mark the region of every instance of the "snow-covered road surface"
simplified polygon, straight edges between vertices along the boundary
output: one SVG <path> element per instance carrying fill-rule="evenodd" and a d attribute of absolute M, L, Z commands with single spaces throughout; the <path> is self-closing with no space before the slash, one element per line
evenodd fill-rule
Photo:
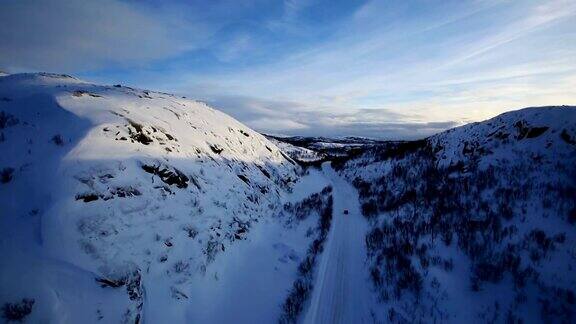
<path fill-rule="evenodd" d="M 323 171 L 332 184 L 333 188 L 334 207 L 332 224 L 318 268 L 310 305 L 304 317 L 304 323 L 362 323 L 369 322 L 371 318 L 368 299 L 370 295 L 366 269 L 364 263 L 366 254 L 364 237 L 366 233 L 367 225 L 366 220 L 362 217 L 356 189 L 349 183 L 335 172 L 329 164 L 325 163 L 323 167 Z M 348 215 L 343 214 L 345 209 L 349 211 Z"/>

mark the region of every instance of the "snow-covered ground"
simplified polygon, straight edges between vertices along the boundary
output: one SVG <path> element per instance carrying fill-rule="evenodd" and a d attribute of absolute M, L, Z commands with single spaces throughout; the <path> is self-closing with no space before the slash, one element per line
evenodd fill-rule
<path fill-rule="evenodd" d="M 95 85 L 65 75 L 45 74 L 19 74 L 0 77 L 0 138 L 2 182 L 0 186 L 1 219 L 0 224 L 0 302 L 8 316 L 20 316 L 28 322 L 89 323 L 105 322 L 236 323 L 276 322 L 281 316 L 283 303 L 298 275 L 298 265 L 306 256 L 316 230 L 319 214 L 297 220 L 282 206 L 299 202 L 329 186 L 336 187 L 333 230 L 315 272 L 314 297 L 306 302 L 306 319 L 330 314 L 333 300 L 341 294 L 355 293 L 354 301 L 346 303 L 338 317 L 342 322 L 356 318 L 362 296 L 369 297 L 368 292 L 358 288 L 368 276 L 364 269 L 363 235 L 365 231 L 354 189 L 326 165 L 323 170 L 309 169 L 305 173 L 272 142 L 229 117 L 201 103 L 167 94 L 118 86 Z M 338 272 L 331 272 L 332 264 L 340 264 Z M 343 209 L 349 209 L 350 215 L 342 216 Z"/>
<path fill-rule="evenodd" d="M 187 312 L 186 322 L 213 323 L 270 323 L 277 322 L 281 314 L 281 305 L 297 273 L 296 268 L 298 264 L 306 254 L 306 249 L 311 240 L 307 233 L 316 225 L 317 217 L 310 217 L 300 222 L 286 224 L 287 219 L 281 216 L 264 218 L 252 230 L 249 239 L 230 248 L 224 256 L 215 261 L 206 277 L 210 279 L 211 283 L 198 285 L 199 289 L 193 288 L 193 295 L 201 296 Z M 310 170 L 308 174 L 300 179 L 294 186 L 292 193 L 283 197 L 283 203 L 297 202 L 323 189 L 329 182 L 321 171 Z"/>
<path fill-rule="evenodd" d="M 452 129 L 422 141 L 401 143 L 388 147 L 376 147 L 343 165 L 341 173 L 359 189 L 363 212 L 370 221 L 370 229 L 366 236 L 372 285 L 382 302 L 376 313 L 378 320 L 393 322 L 530 322 L 573 322 L 576 315 L 576 278 L 573 274 L 576 263 L 576 153 L 576 108 L 563 106 L 530 108 L 506 113 L 489 120 Z"/>
<path fill-rule="evenodd" d="M 417 142 L 399 142 L 388 145 L 355 139 L 316 146 L 328 154 L 266 138 L 206 104 L 168 94 L 119 86 L 96 85 L 65 75 L 38 73 L 0 76 L 0 317 L 34 323 L 268 323 L 280 321 L 314 323 L 405 322 L 499 322 L 519 320 L 526 322 L 574 322 L 576 247 L 576 107 L 532 108 L 504 114 L 491 120 L 460 127 Z M 319 161 L 332 151 L 339 160 L 334 163 L 304 170 L 293 160 Z M 353 155 L 337 153 L 359 148 Z"/>
<path fill-rule="evenodd" d="M 261 222 L 277 214 L 302 170 L 267 139 L 226 115 L 201 103 L 167 94 L 118 86 L 95 85 L 65 75 L 45 74 L 18 74 L 0 77 L 0 167 L 2 182 L 0 186 L 0 252 L 4 256 L 0 262 L 0 304 L 25 305 L 23 299 L 34 300 L 30 321 L 80 322 L 149 320 L 156 323 L 161 318 L 183 321 L 196 315 L 193 305 L 201 305 L 197 291 L 217 291 L 214 281 L 220 256 L 243 252 L 234 246 L 247 240 Z"/>

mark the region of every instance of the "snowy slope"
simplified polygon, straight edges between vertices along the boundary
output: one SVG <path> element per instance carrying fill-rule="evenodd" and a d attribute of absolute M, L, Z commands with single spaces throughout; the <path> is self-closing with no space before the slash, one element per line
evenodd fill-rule
<path fill-rule="evenodd" d="M 14 74 L 0 77 L 0 214 L 0 288 L 0 302 L 27 307 L 22 298 L 34 299 L 34 312 L 27 318 L 35 323 L 49 319 L 54 322 L 129 321 L 136 319 L 186 321 L 186 308 L 181 301 L 191 302 L 194 288 L 214 263 L 227 249 L 248 238 L 258 221 L 276 214 L 301 171 L 293 161 L 287 160 L 273 143 L 230 117 L 201 103 L 167 94 L 116 86 L 95 85 L 65 75 L 45 74 Z M 163 315 L 163 308 L 174 310 Z"/>
<path fill-rule="evenodd" d="M 282 141 L 270 136 L 266 137 L 279 148 L 283 152 L 292 159 L 296 161 L 305 162 L 310 162 L 319 161 L 326 157 L 323 154 L 307 148 L 294 145 L 290 143 Z"/>
<path fill-rule="evenodd" d="M 567 159 L 574 158 L 574 147 L 576 143 L 576 116 L 575 107 L 563 106 L 559 107 L 541 107 L 527 108 L 502 114 L 492 119 L 479 123 L 474 123 L 452 129 L 431 137 L 429 141 L 436 150 L 440 160 L 439 165 L 444 166 L 454 165 L 461 161 L 465 163 L 476 160 L 483 168 L 491 165 L 505 163 L 515 158 L 516 153 L 523 154 L 522 158 L 526 159 L 530 157 L 544 163 Z"/>
<path fill-rule="evenodd" d="M 46 74 L 0 75 L 0 260 L 0 316 L 32 322 L 82 323 L 111 322 L 187 323 L 346 322 L 541 322 L 574 322 L 576 281 L 573 273 L 576 263 L 576 107 L 526 108 L 485 121 L 456 128 L 420 141 L 383 143 L 354 139 L 340 141 L 299 139 L 313 146 L 269 140 L 226 115 L 201 103 L 172 95 L 120 86 L 94 85 L 66 75 Z M 319 162 L 332 158 L 319 169 L 302 170 L 293 160 Z"/>
<path fill-rule="evenodd" d="M 389 146 L 376 147 L 344 165 L 341 171 L 359 190 L 363 214 L 369 219 L 371 228 L 366 235 L 367 249 L 372 286 L 380 301 L 375 313 L 378 320 L 393 322 L 528 322 L 574 322 L 576 314 L 575 294 L 576 238 L 576 107 L 539 107 L 510 112 L 489 120 L 452 129 L 421 141 L 399 143 Z"/>

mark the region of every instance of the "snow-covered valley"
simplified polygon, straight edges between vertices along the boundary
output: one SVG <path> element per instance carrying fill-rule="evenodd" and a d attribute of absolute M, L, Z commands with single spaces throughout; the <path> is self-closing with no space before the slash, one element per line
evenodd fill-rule
<path fill-rule="evenodd" d="M 0 298 L 3 320 L 36 323 L 239 323 L 498 322 L 573 322 L 576 315 L 574 268 L 576 264 L 576 107 L 529 108 L 451 130 L 420 141 L 402 142 L 314 142 L 306 147 L 263 136 L 204 103 L 168 94 L 126 87 L 94 85 L 62 74 L 17 74 L 0 76 Z"/>

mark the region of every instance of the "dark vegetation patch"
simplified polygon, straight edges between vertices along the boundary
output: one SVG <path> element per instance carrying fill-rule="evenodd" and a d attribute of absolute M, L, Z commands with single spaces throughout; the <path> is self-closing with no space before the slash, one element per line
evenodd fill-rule
<path fill-rule="evenodd" d="M 61 74 L 45 72 L 40 72 L 38 74 L 44 77 L 59 79 L 73 79 L 77 80 L 77 79 L 70 75 L 65 74 Z"/>
<path fill-rule="evenodd" d="M 225 251 L 227 246 L 237 241 L 246 239 L 253 222 L 258 222 L 258 219 L 253 218 L 243 219 L 237 216 L 233 216 L 231 221 L 225 222 L 218 220 L 209 227 L 208 234 L 208 238 L 205 240 L 203 239 L 199 242 L 203 243 L 202 252 L 205 258 L 205 263 L 200 266 L 200 271 L 205 273 L 207 265 L 213 262 L 219 253 Z M 194 226 L 189 224 L 184 226 L 183 228 L 190 238 L 194 238 L 198 235 L 198 231 Z"/>
<path fill-rule="evenodd" d="M 224 148 L 217 144 L 209 144 L 210 149 L 216 154 L 219 154 L 223 152 Z"/>
<path fill-rule="evenodd" d="M 183 227 L 184 230 L 187 234 L 189 238 L 194 239 L 198 234 L 199 233 L 197 229 L 192 225 L 187 225 Z"/>
<path fill-rule="evenodd" d="M 171 297 L 178 300 L 187 299 L 189 299 L 189 296 L 184 293 L 176 288 L 175 287 L 171 287 Z"/>
<path fill-rule="evenodd" d="M 27 316 L 31 314 L 35 300 L 33 299 L 24 298 L 19 302 L 9 303 L 5 303 L 2 308 L 3 318 L 8 322 L 22 322 Z"/>
<path fill-rule="evenodd" d="M 213 236 L 212 235 L 208 241 L 207 241 L 205 246 L 203 250 L 203 254 L 204 254 L 206 258 L 206 262 L 209 263 L 213 262 L 215 259 L 217 254 L 221 251 L 225 251 L 225 248 L 223 243 L 217 238 Z"/>
<path fill-rule="evenodd" d="M 358 177 L 352 182 L 358 190 L 364 216 L 370 220 L 372 228 L 366 236 L 371 280 L 382 302 L 394 304 L 401 301 L 409 301 L 421 307 L 437 304 L 439 296 L 432 294 L 430 271 L 431 266 L 446 272 L 453 272 L 453 260 L 436 252 L 453 245 L 470 259 L 469 286 L 472 291 L 480 291 L 488 284 L 500 284 L 505 277 L 511 277 L 516 300 L 524 300 L 529 285 L 540 292 L 542 320 L 546 322 L 573 322 L 574 306 L 570 306 L 568 297 L 557 298 L 556 290 L 565 288 L 546 285 L 541 279 L 540 267 L 566 240 L 565 233 L 551 233 L 535 226 L 527 232 L 520 232 L 517 223 L 525 223 L 527 217 L 534 218 L 560 217 L 570 223 L 571 216 L 576 220 L 576 191 L 576 169 L 558 166 L 547 171 L 527 158 L 479 169 L 476 160 L 472 159 L 445 167 L 438 167 L 437 148 L 425 142 L 406 146 L 386 152 L 370 152 L 347 167 L 360 168 L 376 162 L 389 161 L 385 174 L 367 179 Z M 410 314 L 393 306 L 391 310 L 397 320 L 417 321 L 423 318 L 440 320 L 447 314 L 432 308 Z M 520 133 L 521 138 L 528 138 L 532 128 L 527 128 Z M 520 308 L 520 302 L 512 304 L 511 313 Z M 546 131 L 541 129 L 535 132 L 536 136 Z M 542 210 L 541 214 L 534 214 L 534 210 Z M 561 297 L 571 293 L 559 293 Z"/>
<path fill-rule="evenodd" d="M 248 232 L 251 226 L 249 221 L 243 221 L 236 216 L 232 218 L 234 219 L 229 223 L 229 227 L 232 231 L 229 238 L 231 241 L 236 240 L 245 240 Z"/>
<path fill-rule="evenodd" d="M 500 127 L 491 133 L 487 135 L 488 139 L 492 137 L 499 140 L 506 140 L 510 135 L 510 134 L 503 131 L 503 130 L 505 127 L 506 126 L 502 126 Z"/>
<path fill-rule="evenodd" d="M 139 196 L 141 195 L 141 192 L 135 188 L 131 187 L 119 187 L 112 189 L 110 192 L 111 196 L 114 196 L 122 198 L 128 197 Z M 111 198 L 113 197 L 105 197 L 104 200 L 106 200 Z"/>
<path fill-rule="evenodd" d="M 149 145 L 155 142 L 164 147 L 165 152 L 179 152 L 178 148 L 179 146 L 177 138 L 160 127 L 152 125 L 147 125 L 141 124 L 125 117 L 121 114 L 111 111 L 114 114 L 125 118 L 127 122 L 124 126 L 125 128 L 119 125 L 115 125 L 116 131 L 111 127 L 104 127 L 102 131 L 109 134 L 108 136 L 116 138 L 114 140 L 127 141 L 129 140 L 133 143 L 139 143 L 143 145 Z"/>
<path fill-rule="evenodd" d="M 566 129 L 563 129 L 560 135 L 561 138 L 567 143 L 572 145 L 576 145 L 576 139 L 571 136 L 567 131 Z"/>
<path fill-rule="evenodd" d="M 150 95 L 150 91 L 146 90 L 143 90 L 140 95 L 139 93 L 138 96 L 140 98 L 153 99 Z"/>
<path fill-rule="evenodd" d="M 164 134 L 168 140 L 173 141 L 177 141 L 177 139 L 173 136 L 171 134 L 167 133 L 164 132 Z"/>
<path fill-rule="evenodd" d="M 295 213 L 298 219 L 302 219 L 306 218 L 305 214 L 309 214 L 317 212 L 320 216 L 318 221 L 316 237 L 309 247 L 306 256 L 298 267 L 298 277 L 294 283 L 290 292 L 282 307 L 283 312 L 279 320 L 280 323 L 296 323 L 304 307 L 304 305 L 310 296 L 313 288 L 314 276 L 313 270 L 317 262 L 317 257 L 323 250 L 324 244 L 330 229 L 332 218 L 333 207 L 332 188 L 326 187 L 319 193 L 314 194 L 301 202 L 285 206 L 285 210 L 291 213 Z"/>
<path fill-rule="evenodd" d="M 158 176 L 162 181 L 168 185 L 174 185 L 179 188 L 187 188 L 189 179 L 186 175 L 176 168 L 162 165 L 148 165 L 144 164 L 140 167 L 146 172 Z"/>
<path fill-rule="evenodd" d="M 128 127 L 128 129 L 129 135 L 131 139 L 144 145 L 148 145 L 153 142 L 152 138 L 149 136 L 149 132 L 145 132 L 143 126 L 143 125 L 137 123 L 131 120 L 128 120 L 131 127 Z"/>
<path fill-rule="evenodd" d="M 320 137 L 280 137 L 269 135 L 265 136 L 281 142 L 289 143 L 289 144 L 316 152 L 320 158 L 313 160 L 305 160 L 301 159 L 296 156 L 287 156 L 282 150 L 281 153 L 290 163 L 299 165 L 304 168 L 310 167 L 319 169 L 324 162 L 330 162 L 334 169 L 339 170 L 350 160 L 360 156 L 372 148 L 387 145 L 392 145 L 398 142 L 388 142 L 363 138 L 358 138 L 352 137 L 341 139 L 335 139 Z M 406 142 L 410 146 L 413 142 Z"/>
<path fill-rule="evenodd" d="M 238 177 L 238 178 L 248 185 L 250 185 L 250 181 L 247 177 L 247 176 L 240 174 L 236 176 Z"/>
<path fill-rule="evenodd" d="M 293 216 L 300 221 L 305 219 L 316 211 L 320 210 L 324 203 L 325 197 L 331 193 L 332 189 L 331 187 L 326 187 L 320 192 L 315 193 L 296 203 L 286 203 L 284 206 L 284 210 L 288 212 L 292 216 Z"/>
<path fill-rule="evenodd" d="M 526 122 L 521 120 L 522 121 L 517 121 L 514 125 L 517 131 L 516 139 L 520 140 L 524 138 L 527 134 L 529 130 L 529 127 L 528 127 Z"/>
<path fill-rule="evenodd" d="M 271 177 L 270 173 L 262 166 L 258 165 L 256 165 L 259 170 L 261 171 L 263 175 L 270 179 Z"/>
<path fill-rule="evenodd" d="M 98 200 L 100 198 L 98 194 L 92 193 L 84 193 L 82 194 L 77 194 L 75 198 L 77 200 L 81 200 L 84 202 L 90 202 Z"/>
<path fill-rule="evenodd" d="M 131 302 L 129 307 L 124 314 L 126 322 L 136 323 L 140 323 L 142 317 L 142 313 L 144 301 L 144 293 L 145 291 L 140 270 L 138 269 L 126 274 L 115 277 L 103 277 L 94 279 L 104 288 L 116 288 L 125 287 L 128 297 Z"/>
<path fill-rule="evenodd" d="M 59 134 L 55 134 L 51 139 L 51 140 L 54 144 L 58 146 L 62 146 L 64 145 L 64 141 L 63 137 Z"/>
<path fill-rule="evenodd" d="M 404 157 L 409 154 L 412 154 L 420 150 L 424 150 L 428 149 L 427 142 L 426 140 L 419 140 L 415 141 L 394 141 L 382 143 L 381 145 L 375 146 L 370 147 L 366 152 L 366 154 L 371 154 L 377 160 L 382 161 L 394 158 L 395 159 L 400 159 Z"/>
<path fill-rule="evenodd" d="M 0 183 L 8 183 L 13 180 L 13 176 L 15 169 L 10 167 L 4 167 L 0 172 Z"/>
<path fill-rule="evenodd" d="M 97 94 L 88 92 L 89 91 L 81 90 L 77 90 L 73 91 L 72 95 L 76 97 L 81 97 L 85 95 L 87 95 L 91 97 L 102 97 L 102 96 Z"/>
<path fill-rule="evenodd" d="M 322 164 L 326 162 L 332 162 L 331 166 L 335 169 L 345 164 L 351 158 L 348 156 L 324 156 L 321 158 L 316 160 L 310 161 L 305 161 L 298 159 L 294 159 L 301 167 L 306 168 L 312 168 L 321 169 Z"/>
<path fill-rule="evenodd" d="M 295 146 L 304 147 L 310 149 L 317 150 L 321 147 L 327 147 L 323 144 L 339 144 L 338 147 L 343 147 L 355 145 L 370 145 L 383 143 L 387 142 L 361 137 L 329 138 L 320 136 L 321 137 L 308 137 L 302 136 L 282 137 L 264 134 L 266 136 L 282 142 L 286 142 Z"/>
<path fill-rule="evenodd" d="M 246 137 L 249 137 L 250 135 L 250 134 L 240 129 L 239 132 Z"/>
<path fill-rule="evenodd" d="M 550 127 L 532 127 L 528 132 L 526 136 L 528 138 L 534 138 L 539 136 L 545 133 L 549 128 Z"/>
<path fill-rule="evenodd" d="M 520 120 L 522 121 L 517 121 L 514 125 L 517 131 L 517 136 L 515 137 L 519 140 L 526 138 L 534 138 L 539 136 L 546 132 L 549 128 L 550 127 L 530 127 L 527 123 L 526 121 Z"/>
<path fill-rule="evenodd" d="M 88 193 L 77 194 L 75 198 L 77 200 L 81 200 L 84 202 L 90 202 L 95 201 L 101 199 L 106 201 L 117 197 L 120 198 L 132 197 L 141 195 L 141 192 L 135 188 L 129 186 L 127 187 L 116 187 L 111 189 L 106 193 L 96 193 L 92 192 Z"/>
<path fill-rule="evenodd" d="M 14 115 L 7 113 L 3 111 L 0 111 L 0 129 L 3 129 L 17 125 L 19 121 Z"/>
<path fill-rule="evenodd" d="M 328 148 L 316 151 L 322 154 L 323 158 L 313 161 L 296 161 L 303 167 L 309 167 L 320 168 L 324 162 L 331 162 L 331 166 L 338 171 L 342 170 L 347 162 L 365 155 L 371 155 L 380 160 L 385 160 L 393 158 L 400 158 L 412 152 L 414 152 L 424 147 L 426 143 L 425 139 L 417 141 L 400 141 L 376 142 L 370 141 L 363 145 L 357 145 L 348 147 Z"/>
<path fill-rule="evenodd" d="M 574 207 L 570 212 L 568 217 L 568 221 L 571 225 L 575 225 L 576 223 L 576 207 Z"/>
<path fill-rule="evenodd" d="M 100 285 L 101 287 L 106 288 L 106 287 L 117 288 L 124 286 L 126 283 L 127 278 L 112 279 L 106 278 L 96 278 L 96 280 Z"/>

